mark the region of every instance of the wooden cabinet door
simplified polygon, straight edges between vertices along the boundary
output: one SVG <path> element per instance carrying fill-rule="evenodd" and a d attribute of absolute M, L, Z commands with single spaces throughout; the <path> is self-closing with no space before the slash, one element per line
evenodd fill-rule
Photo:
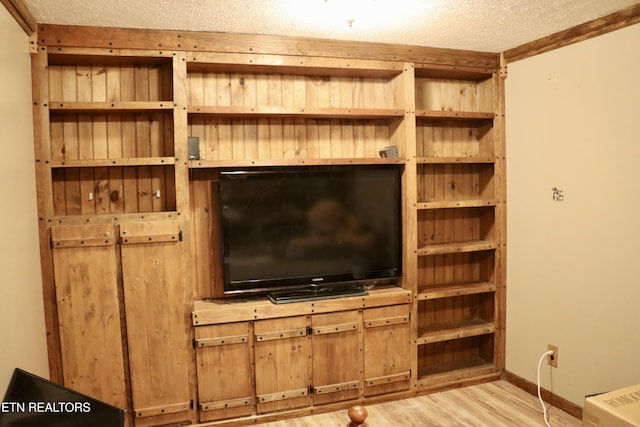
<path fill-rule="evenodd" d="M 309 390 L 312 383 L 311 372 L 311 338 L 309 334 L 310 320 L 309 315 L 256 321 L 254 325 L 255 360 L 256 395 L 257 399 L 257 412 L 262 413 L 308 406 L 312 403 Z"/>
<path fill-rule="evenodd" d="M 123 282 L 133 408 L 136 426 L 164 425 L 192 420 L 192 398 L 190 390 L 190 369 L 192 344 L 190 338 L 189 317 L 190 305 L 185 302 L 185 281 L 182 269 L 182 260 L 179 225 L 174 221 L 159 221 L 155 222 L 121 224 L 120 231 Z"/>
<path fill-rule="evenodd" d="M 410 347 L 409 304 L 402 304 L 393 306 L 365 309 L 363 313 L 364 337 L 364 360 L 365 396 L 369 396 L 405 390 L 409 389 L 411 373 L 410 369 L 411 361 L 409 349 Z"/>
<path fill-rule="evenodd" d="M 313 370 L 314 404 L 320 404 L 358 398 L 360 396 L 362 380 L 362 350 L 360 330 L 360 314 L 358 310 L 351 310 L 342 312 L 312 315 L 313 352 Z"/>
<path fill-rule="evenodd" d="M 51 228 L 51 236 L 57 309 L 63 370 L 64 385 L 78 391 L 125 410 L 127 406 L 127 399 L 120 308 L 118 293 L 118 266 L 115 246 L 116 240 L 113 224 L 104 225 L 58 226 Z"/>
<path fill-rule="evenodd" d="M 201 422 L 251 415 L 254 403 L 253 380 L 253 371 L 251 363 L 250 322 L 240 322 L 228 324 L 195 327 L 195 339 L 199 401 L 198 408 Z"/>

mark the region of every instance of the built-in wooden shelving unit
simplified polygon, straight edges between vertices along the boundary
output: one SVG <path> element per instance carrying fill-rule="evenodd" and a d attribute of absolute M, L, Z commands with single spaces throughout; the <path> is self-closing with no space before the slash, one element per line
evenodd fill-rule
<path fill-rule="evenodd" d="M 272 38 L 40 25 L 33 61 L 35 143 L 45 303 L 52 379 L 125 409 L 127 427 L 193 424 L 243 425 L 342 407 L 356 402 L 386 400 L 498 377 L 504 366 L 504 266 L 504 181 L 501 98 L 498 55 L 364 44 L 348 44 L 302 39 L 294 46 Z M 263 299 L 222 300 L 215 183 L 221 168 L 322 165 L 366 165 L 387 164 L 402 167 L 403 243 L 403 276 L 396 286 L 372 289 L 367 296 L 276 306 Z M 380 156 L 389 147 L 394 147 L 398 157 Z M 196 141 L 197 155 L 188 150 L 188 140 Z M 339 353 L 341 368 L 334 366 Z"/>

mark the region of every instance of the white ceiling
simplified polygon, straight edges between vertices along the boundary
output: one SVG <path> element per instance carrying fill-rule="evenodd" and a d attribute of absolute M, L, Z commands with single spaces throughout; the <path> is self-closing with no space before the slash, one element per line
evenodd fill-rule
<path fill-rule="evenodd" d="M 307 37 L 356 41 L 366 41 L 492 52 L 501 52 L 640 3 L 640 0 L 23 0 L 38 23 L 193 31 L 202 31 Z M 348 20 L 354 20 L 349 27 Z"/>

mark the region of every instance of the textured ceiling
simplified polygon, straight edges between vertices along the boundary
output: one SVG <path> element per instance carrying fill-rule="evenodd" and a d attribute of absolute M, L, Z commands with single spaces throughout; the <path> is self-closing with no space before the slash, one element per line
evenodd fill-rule
<path fill-rule="evenodd" d="M 38 23 L 191 31 L 207 31 L 231 33 L 292 36 L 389 43 L 492 52 L 501 52 L 640 3 L 638 0 L 23 0 Z"/>

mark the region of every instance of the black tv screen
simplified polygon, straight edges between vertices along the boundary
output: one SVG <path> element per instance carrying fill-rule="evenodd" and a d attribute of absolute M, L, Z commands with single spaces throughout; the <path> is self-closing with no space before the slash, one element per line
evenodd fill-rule
<path fill-rule="evenodd" d="M 118 408 L 17 368 L 16 367 L 6 391 L 0 412 L 0 427 L 124 427 L 124 411 Z"/>
<path fill-rule="evenodd" d="M 336 288 L 378 279 L 399 277 L 401 273 L 401 168 L 395 165 L 373 166 L 331 166 L 299 167 L 221 171 L 219 180 L 220 212 L 222 234 L 224 294 L 326 287 Z"/>

